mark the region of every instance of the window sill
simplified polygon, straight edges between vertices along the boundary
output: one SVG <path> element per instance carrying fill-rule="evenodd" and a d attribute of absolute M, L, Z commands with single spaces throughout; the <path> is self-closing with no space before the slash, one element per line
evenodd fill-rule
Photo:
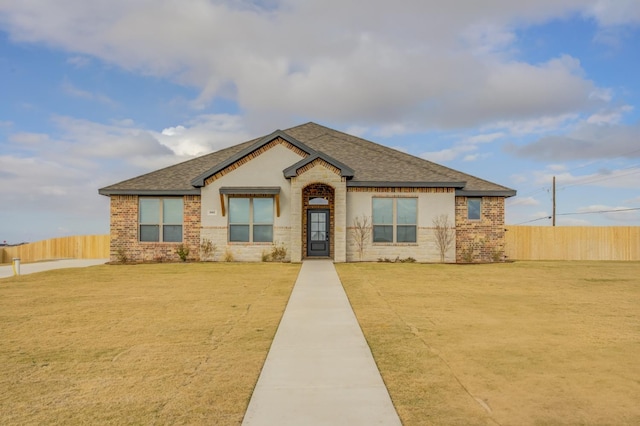
<path fill-rule="evenodd" d="M 152 244 L 156 244 L 175 245 L 184 244 L 184 242 L 175 242 L 153 241 L 138 241 L 139 244 L 148 245 Z"/>
<path fill-rule="evenodd" d="M 389 243 L 375 242 L 371 244 L 374 246 L 416 246 L 420 245 L 416 242 L 406 243 Z"/>
<path fill-rule="evenodd" d="M 270 246 L 274 244 L 273 242 L 236 242 L 238 241 L 230 242 L 230 241 L 226 244 L 233 246 Z"/>

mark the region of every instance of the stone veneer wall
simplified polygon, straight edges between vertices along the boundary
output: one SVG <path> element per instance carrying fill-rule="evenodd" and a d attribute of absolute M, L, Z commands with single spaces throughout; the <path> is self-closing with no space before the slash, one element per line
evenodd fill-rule
<path fill-rule="evenodd" d="M 312 184 L 324 184 L 333 187 L 333 221 L 330 226 L 332 227 L 333 252 L 332 254 L 334 262 L 346 262 L 346 181 L 335 167 L 318 159 L 298 170 L 298 176 L 291 178 L 291 227 L 290 250 L 292 262 L 299 262 L 307 255 L 303 250 L 303 234 L 302 230 L 303 216 L 307 214 L 303 204 L 303 189 Z"/>
<path fill-rule="evenodd" d="M 505 229 L 504 224 L 504 197 L 481 197 L 481 220 L 469 220 L 467 214 L 467 197 L 458 196 L 456 200 L 456 262 L 463 262 L 492 262 L 504 260 Z"/>
<path fill-rule="evenodd" d="M 348 224 L 347 262 L 361 261 L 374 262 L 384 258 L 389 260 L 412 258 L 419 262 L 440 262 L 440 254 L 435 234 L 435 230 L 432 225 L 433 215 L 443 214 L 442 210 L 434 211 L 435 198 L 427 198 L 435 194 L 450 194 L 451 198 L 446 198 L 438 203 L 449 206 L 455 192 L 455 188 L 420 188 L 398 187 L 347 187 L 348 197 L 358 193 L 367 193 L 365 209 L 367 213 L 363 215 L 369 220 L 369 233 L 361 258 L 358 246 L 355 239 L 355 229 L 353 222 Z M 416 243 L 374 243 L 372 233 L 372 222 L 371 205 L 373 197 L 390 197 L 395 198 L 414 197 L 418 198 L 419 212 Z M 445 261 L 450 262 L 455 259 L 455 250 L 453 246 L 446 252 Z M 452 215 L 448 215 L 451 221 L 453 221 Z M 428 208 L 419 208 L 424 206 L 428 204 Z"/>
<path fill-rule="evenodd" d="M 307 186 L 303 190 L 302 197 L 303 211 L 308 212 L 308 210 L 321 209 L 329 209 L 330 236 L 330 248 L 329 257 L 333 258 L 335 250 L 334 245 L 334 238 L 335 232 L 333 224 L 335 221 L 334 192 L 332 187 L 324 184 L 315 183 Z M 302 215 L 302 249 L 303 257 L 306 257 L 308 246 L 307 248 L 308 240 L 307 236 L 308 230 L 307 213 Z M 328 205 L 309 205 L 308 202 L 310 198 L 316 198 L 314 197 L 326 198 L 328 201 Z"/>
<path fill-rule="evenodd" d="M 111 195 L 110 200 L 110 212 L 111 216 L 110 233 L 111 240 L 110 247 L 110 255 L 111 261 L 119 261 L 119 253 L 121 249 L 129 261 L 139 262 L 150 261 L 173 261 L 180 260 L 175 250 L 180 243 L 148 242 L 138 242 L 138 195 Z M 184 196 L 183 223 L 183 243 L 190 248 L 189 260 L 199 259 L 200 227 L 200 215 L 201 203 L 199 195 Z"/>
<path fill-rule="evenodd" d="M 227 261 L 258 262 L 262 261 L 263 255 L 271 252 L 274 246 L 283 247 L 287 250 L 285 261 L 290 261 L 291 257 L 291 252 L 289 248 L 290 227 L 278 226 L 273 226 L 273 243 L 269 242 L 262 243 L 228 242 L 228 227 L 224 226 L 214 227 L 201 227 L 202 241 L 209 240 L 216 246 L 216 252 L 209 258 L 203 260 L 207 261 Z"/>

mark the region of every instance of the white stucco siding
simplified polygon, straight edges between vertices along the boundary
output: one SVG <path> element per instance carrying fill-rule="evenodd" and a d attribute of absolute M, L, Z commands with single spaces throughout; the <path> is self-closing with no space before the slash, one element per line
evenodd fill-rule
<path fill-rule="evenodd" d="M 279 201 L 280 211 L 279 218 L 276 214 L 274 205 L 274 243 L 283 244 L 289 249 L 290 243 L 289 239 L 291 224 L 290 219 L 291 191 L 290 181 L 284 177 L 283 170 L 299 161 L 302 157 L 284 146 L 278 145 L 261 154 L 202 188 L 201 192 L 202 212 L 202 227 L 201 238 L 211 240 L 217 247 L 219 260 L 224 257 L 225 250 L 232 253 L 234 260 L 243 261 L 260 261 L 264 251 L 270 249 L 272 245 L 268 243 L 228 243 L 228 197 L 224 196 L 226 215 L 222 216 L 222 207 L 220 199 L 220 187 L 280 187 Z"/>
<path fill-rule="evenodd" d="M 417 243 L 373 243 L 373 238 L 370 234 L 363 253 L 362 260 L 367 261 L 375 261 L 381 258 L 395 259 L 397 257 L 403 258 L 412 257 L 421 262 L 436 262 L 440 260 L 439 250 L 435 240 L 433 225 L 433 219 L 442 214 L 447 215 L 452 225 L 455 220 L 455 193 L 411 193 L 375 192 L 347 192 L 347 224 L 349 231 L 347 249 L 347 261 L 360 261 L 360 254 L 353 238 L 354 221 L 357 217 L 364 216 L 368 218 L 370 226 L 372 221 L 372 197 L 389 197 L 398 198 L 405 197 L 418 199 L 417 210 Z M 448 251 L 446 259 L 451 261 L 455 260 L 455 246 Z"/>

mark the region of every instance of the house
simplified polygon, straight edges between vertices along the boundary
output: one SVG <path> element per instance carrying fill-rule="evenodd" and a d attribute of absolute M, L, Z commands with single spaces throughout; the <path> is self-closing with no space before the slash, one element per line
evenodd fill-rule
<path fill-rule="evenodd" d="M 504 199 L 516 195 L 514 190 L 315 123 L 307 123 L 284 131 L 278 130 L 265 136 L 100 189 L 99 193 L 110 197 L 111 259 L 116 260 L 123 255 L 134 261 L 177 260 L 176 249 L 181 243 L 190 248 L 190 258 L 199 259 L 203 245 L 215 246 L 215 259 L 225 258 L 240 261 L 258 261 L 275 246 L 286 249 L 286 259 L 295 262 L 312 257 L 328 257 L 337 262 L 414 257 L 419 262 L 441 261 L 435 237 L 434 218 L 444 215 L 455 228 L 455 243 L 447 250 L 446 261 L 492 261 L 501 257 L 504 247 Z M 371 226 L 361 253 L 354 237 L 355 223 L 365 217 Z"/>

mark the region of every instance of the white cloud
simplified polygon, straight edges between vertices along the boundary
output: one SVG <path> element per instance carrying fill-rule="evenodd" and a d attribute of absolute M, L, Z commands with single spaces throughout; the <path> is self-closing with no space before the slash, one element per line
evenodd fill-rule
<path fill-rule="evenodd" d="M 182 156 L 195 156 L 215 151 L 240 142 L 251 139 L 240 117 L 224 114 L 212 114 L 208 115 L 201 115 L 185 124 L 166 128 L 159 133 L 153 133 L 159 142 L 170 149 L 176 154 Z"/>
<path fill-rule="evenodd" d="M 556 178 L 556 184 L 557 188 L 579 186 L 590 186 L 610 188 L 638 188 L 638 178 L 640 175 L 640 167 L 628 167 L 614 170 L 602 169 L 594 173 L 579 176 L 573 175 L 569 172 L 559 173 L 535 172 L 535 183 L 538 184 L 548 185 L 552 180 L 554 175 Z"/>
<path fill-rule="evenodd" d="M 67 59 L 67 63 L 72 65 L 78 68 L 82 68 L 87 66 L 91 63 L 91 59 L 85 56 L 72 56 Z"/>
<path fill-rule="evenodd" d="M 70 96 L 87 100 L 96 101 L 103 104 L 111 106 L 116 106 L 117 104 L 114 100 L 103 94 L 99 93 L 95 93 L 81 89 L 75 86 L 68 81 L 64 81 L 61 86 L 62 90 L 68 95 Z"/>
<path fill-rule="evenodd" d="M 579 114 L 575 113 L 553 115 L 545 115 L 533 119 L 521 120 L 499 121 L 490 125 L 485 126 L 485 129 L 503 129 L 511 135 L 516 136 L 525 136 L 535 134 L 546 133 L 565 129 L 579 118 Z"/>
<path fill-rule="evenodd" d="M 599 125 L 606 124 L 616 124 L 620 123 L 624 114 L 631 112 L 633 109 L 633 107 L 629 105 L 625 105 L 617 108 L 609 109 L 604 109 L 597 112 L 593 114 L 587 118 L 586 123 Z"/>
<path fill-rule="evenodd" d="M 614 1 L 606 0 L 597 0 L 587 9 L 586 13 L 596 18 L 600 24 L 606 27 L 628 24 L 640 24 L 640 3 L 635 0 L 618 0 Z"/>
<path fill-rule="evenodd" d="M 13 40 L 42 43 L 73 53 L 68 62 L 81 66 L 86 58 L 95 58 L 133 72 L 163 77 L 195 88 L 201 92 L 192 105 L 204 109 L 215 96 L 231 97 L 238 102 L 252 126 L 284 121 L 289 117 L 312 117 L 319 121 L 354 124 L 379 129 L 379 135 L 401 134 L 406 129 L 485 125 L 510 119 L 514 125 L 548 116 L 561 116 L 600 106 L 605 101 L 591 94 L 604 90 L 585 77 L 579 61 L 567 55 L 537 64 L 514 60 L 513 48 L 518 28 L 579 12 L 595 15 L 602 23 L 615 22 L 616 11 L 601 5 L 587 11 L 585 0 L 562 0 L 465 2 L 463 8 L 456 2 L 398 0 L 393 5 L 381 0 L 371 0 L 364 9 L 361 4 L 332 0 L 297 2 L 286 0 L 270 2 L 268 7 L 229 1 L 210 2 L 169 0 L 160 2 L 121 0 L 99 1 L 63 0 L 54 4 L 44 0 L 26 0 L 0 5 L 3 26 Z M 105 102 L 109 99 L 72 86 L 66 88 L 70 94 Z"/>
<path fill-rule="evenodd" d="M 446 162 L 451 161 L 457 159 L 461 155 L 467 152 L 477 149 L 475 146 L 469 145 L 460 145 L 452 148 L 448 148 L 437 151 L 427 152 L 420 154 L 420 157 L 437 163 Z"/>
<path fill-rule="evenodd" d="M 567 170 L 567 169 L 566 165 L 562 164 L 549 164 L 546 168 L 554 172 L 561 172 Z"/>
<path fill-rule="evenodd" d="M 518 206 L 533 206 L 538 205 L 541 203 L 539 201 L 532 197 L 517 197 L 515 198 L 511 198 L 507 199 L 507 204 L 509 207 Z"/>

